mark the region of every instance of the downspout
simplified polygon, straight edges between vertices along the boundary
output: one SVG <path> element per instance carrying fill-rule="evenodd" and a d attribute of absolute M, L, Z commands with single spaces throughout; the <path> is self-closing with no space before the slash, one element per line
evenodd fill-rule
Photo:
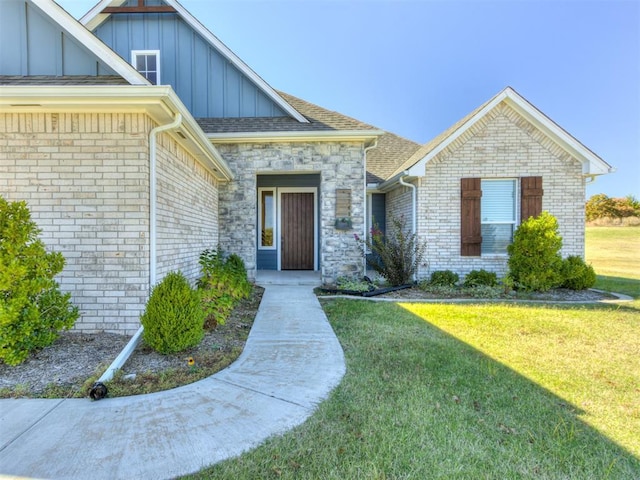
<path fill-rule="evenodd" d="M 156 283 L 157 227 L 156 223 L 157 201 L 157 183 L 156 179 L 157 153 L 157 137 L 158 133 L 177 128 L 182 124 L 182 114 L 176 113 L 174 121 L 168 124 L 155 127 L 150 131 L 149 136 L 150 192 L 149 202 L 150 206 L 149 251 L 149 292 Z M 107 394 L 107 389 L 103 382 L 111 380 L 116 372 L 121 368 L 129 357 L 133 352 L 141 339 L 144 328 L 141 325 L 138 330 L 133 336 L 121 352 L 95 383 L 90 390 L 89 394 L 92 399 L 97 400 L 104 398 Z"/>
<path fill-rule="evenodd" d="M 157 160 L 156 156 L 157 152 L 157 134 L 169 130 L 179 127 L 182 122 L 182 115 L 177 112 L 174 121 L 169 124 L 157 126 L 150 131 L 149 138 L 150 187 L 150 210 L 149 259 L 149 290 L 151 290 L 156 283 L 157 251 L 157 227 L 156 223 L 157 203 L 157 187 L 156 170 Z"/>
<path fill-rule="evenodd" d="M 364 148 L 364 206 L 363 210 L 364 214 L 363 231 L 363 239 L 366 239 L 369 232 L 367 230 L 368 211 L 367 210 L 367 155 L 368 151 L 377 147 L 378 143 L 378 138 L 376 137 L 372 145 Z M 367 270 L 367 260 L 365 255 L 363 259 L 363 270 L 366 276 Z"/>
<path fill-rule="evenodd" d="M 405 182 L 404 178 L 408 176 L 405 171 L 405 175 L 400 177 L 398 181 L 401 185 L 412 188 L 412 234 L 416 236 L 417 230 L 417 189 L 415 185 L 411 183 Z M 414 272 L 413 276 L 413 280 L 416 281 L 417 279 L 417 272 Z"/>

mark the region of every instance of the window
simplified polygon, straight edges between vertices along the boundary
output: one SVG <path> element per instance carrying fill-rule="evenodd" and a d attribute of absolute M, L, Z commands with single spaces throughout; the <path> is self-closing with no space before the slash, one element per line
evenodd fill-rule
<path fill-rule="evenodd" d="M 160 85 L 160 65 L 159 50 L 134 50 L 132 53 L 132 64 L 136 70 L 144 76 L 151 83 L 155 85 Z"/>
<path fill-rule="evenodd" d="M 520 219 L 525 220 L 531 216 L 536 217 L 541 213 L 544 193 L 542 186 L 542 177 L 523 177 L 519 179 L 496 179 L 462 178 L 460 186 L 461 198 L 461 214 L 460 225 L 461 247 L 460 256 L 478 256 L 485 255 L 506 254 L 507 246 L 511 243 L 514 231 L 518 221 L 518 211 Z"/>
<path fill-rule="evenodd" d="M 514 230 L 516 225 L 517 199 L 517 183 L 515 179 L 498 179 L 494 180 L 481 180 L 481 234 L 482 238 L 481 247 L 481 254 L 506 254 L 508 245 L 512 242 Z"/>
<path fill-rule="evenodd" d="M 275 197 L 275 193 L 274 189 L 264 189 L 260 188 L 258 193 L 259 195 L 259 233 L 260 231 L 259 246 L 260 249 L 276 249 L 275 238 L 275 226 L 276 220 Z"/>

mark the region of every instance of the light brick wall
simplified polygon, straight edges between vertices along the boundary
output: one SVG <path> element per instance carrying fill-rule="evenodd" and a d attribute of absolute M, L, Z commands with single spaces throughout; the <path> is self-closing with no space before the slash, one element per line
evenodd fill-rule
<path fill-rule="evenodd" d="M 434 271 L 448 269 L 455 271 L 463 276 L 471 270 L 483 268 L 503 276 L 506 272 L 506 256 L 460 257 L 460 179 L 469 177 L 492 178 L 517 178 L 527 176 L 543 176 L 543 210 L 547 210 L 558 219 L 563 243 L 562 255 L 584 255 L 584 212 L 585 184 L 580 163 L 559 147 L 511 108 L 502 103 L 439 154 L 426 165 L 425 177 L 420 177 L 418 227 L 421 237 L 427 241 L 427 264 L 420 270 L 420 276 L 427 277 Z"/>
<path fill-rule="evenodd" d="M 321 183 L 318 198 L 320 217 L 319 265 L 323 282 L 331 282 L 341 275 L 362 275 L 364 271 L 364 262 L 352 234 L 364 234 L 364 152 L 362 143 L 340 142 L 321 143 L 283 143 L 224 145 L 216 146 L 230 166 L 235 176 L 234 182 L 220 186 L 220 243 L 225 250 L 240 255 L 244 260 L 250 275 L 255 275 L 256 266 L 257 218 L 257 175 L 272 173 L 321 173 Z M 336 189 L 351 188 L 352 220 L 353 230 L 343 231 L 334 229 Z"/>
<path fill-rule="evenodd" d="M 410 187 L 402 186 L 401 185 L 386 194 L 386 215 L 387 229 L 391 226 L 392 219 L 397 218 L 404 217 L 408 229 L 410 232 L 413 220 L 413 192 Z"/>
<path fill-rule="evenodd" d="M 214 177 L 182 147 L 166 133 L 159 138 L 157 153 L 157 190 L 158 194 L 157 213 L 157 276 L 160 281 L 168 272 L 180 270 L 194 283 L 200 275 L 199 255 L 207 248 L 216 248 L 218 244 L 218 184 Z"/>
<path fill-rule="evenodd" d="M 0 193 L 9 200 L 26 200 L 34 220 L 42 230 L 41 238 L 49 249 L 61 252 L 66 259 L 66 267 L 57 278 L 63 291 L 72 292 L 72 302 L 80 307 L 81 316 L 75 327 L 86 332 L 105 331 L 130 334 L 139 326 L 139 317 L 148 296 L 148 158 L 147 133 L 151 126 L 149 119 L 141 114 L 35 114 L 0 114 Z"/>
<path fill-rule="evenodd" d="M 50 250 L 62 252 L 67 264 L 57 279 L 63 291 L 72 292 L 72 302 L 80 308 L 81 316 L 74 328 L 86 332 L 106 331 L 127 334 L 136 332 L 149 294 L 149 159 L 148 134 L 155 125 L 145 114 L 6 114 L 0 115 L 0 193 L 9 200 L 26 200 L 34 220 L 42 230 L 41 238 Z M 169 271 L 182 270 L 193 282 L 199 275 L 198 255 L 206 248 L 215 247 L 218 241 L 217 220 L 217 184 L 213 177 L 167 133 L 159 134 L 157 151 L 158 197 L 157 224 L 158 280 Z"/>

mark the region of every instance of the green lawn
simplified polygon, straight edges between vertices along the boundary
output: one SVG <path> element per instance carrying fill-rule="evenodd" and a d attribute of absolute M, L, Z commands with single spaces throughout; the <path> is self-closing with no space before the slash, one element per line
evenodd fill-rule
<path fill-rule="evenodd" d="M 636 301 L 619 305 L 559 306 L 484 304 L 391 304 L 339 299 L 324 302 L 325 311 L 345 350 L 347 373 L 341 384 L 305 424 L 233 460 L 223 462 L 190 478 L 241 479 L 271 478 L 304 479 L 505 479 L 640 479 L 640 246 L 640 228 L 587 228 L 587 259 L 599 273 L 597 287 L 634 296 Z"/>
<path fill-rule="evenodd" d="M 586 227 L 586 260 L 593 265 L 598 277 L 596 287 L 605 290 L 628 294 L 636 298 L 640 298 L 640 227 Z"/>
<path fill-rule="evenodd" d="M 583 307 L 554 307 L 499 305 L 402 305 L 339 299 L 325 302 L 325 309 L 346 353 L 347 373 L 341 384 L 305 424 L 234 460 L 223 462 L 191 478 L 253 479 L 258 478 L 335 479 L 445 478 L 624 479 L 639 478 L 640 384 L 640 316 L 639 309 L 613 306 Z"/>

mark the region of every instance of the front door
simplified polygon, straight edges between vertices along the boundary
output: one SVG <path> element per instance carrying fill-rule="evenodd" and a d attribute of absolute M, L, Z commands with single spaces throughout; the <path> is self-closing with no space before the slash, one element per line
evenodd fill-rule
<path fill-rule="evenodd" d="M 281 199 L 281 270 L 314 270 L 315 266 L 314 257 L 315 222 L 314 213 L 314 193 L 308 192 L 283 193 Z"/>

